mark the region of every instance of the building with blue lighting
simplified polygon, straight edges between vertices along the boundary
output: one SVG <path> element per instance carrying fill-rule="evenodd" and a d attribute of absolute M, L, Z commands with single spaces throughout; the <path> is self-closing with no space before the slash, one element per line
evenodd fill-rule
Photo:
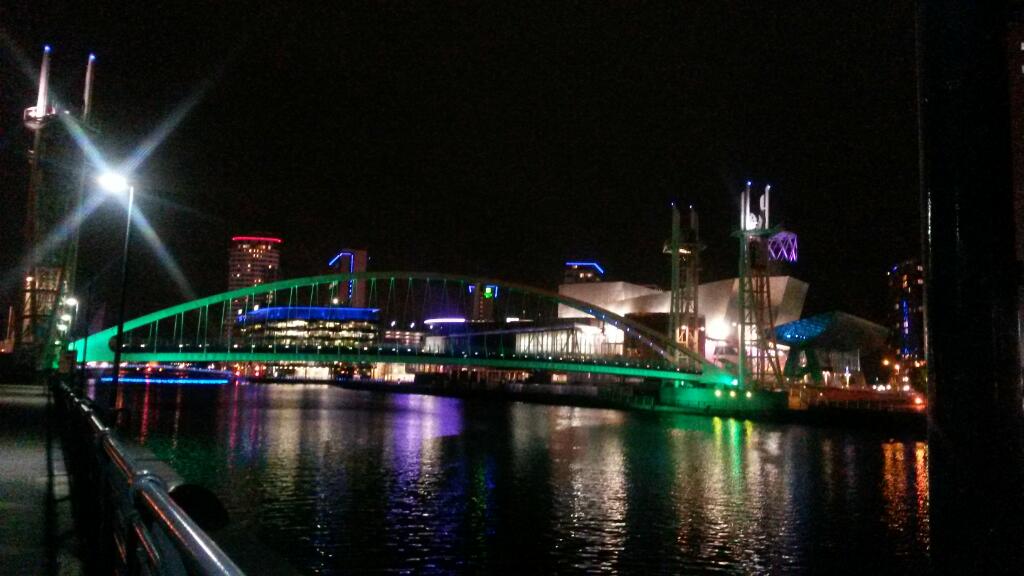
<path fill-rule="evenodd" d="M 898 359 L 907 360 L 923 360 L 925 356 L 924 345 L 924 274 L 923 267 L 919 261 L 915 259 L 902 262 L 891 267 L 887 272 L 889 296 L 889 320 L 891 353 Z"/>
<path fill-rule="evenodd" d="M 806 383 L 847 388 L 863 387 L 867 384 L 863 371 L 862 358 L 884 349 L 888 333 L 885 327 L 843 312 L 834 311 L 786 323 L 775 327 L 776 339 L 781 348 L 785 349 L 784 375 L 791 381 L 801 380 Z"/>
<path fill-rule="evenodd" d="M 332 273 L 358 273 L 367 271 L 368 255 L 367 250 L 347 248 L 343 248 L 328 261 L 328 270 Z M 333 287 L 332 304 L 348 306 L 359 308 L 366 306 L 366 283 L 355 280 L 349 280 L 341 285 Z"/>
<path fill-rule="evenodd" d="M 267 307 L 249 311 L 236 317 L 234 332 L 238 340 L 232 346 L 262 348 L 266 347 L 293 348 L 312 352 L 319 349 L 360 348 L 377 342 L 379 331 L 379 310 L 374 308 L 330 307 L 312 307 Z"/>
<path fill-rule="evenodd" d="M 605 272 L 599 263 L 591 261 L 567 261 L 565 265 L 563 280 L 563 284 L 570 284 L 602 282 Z"/>

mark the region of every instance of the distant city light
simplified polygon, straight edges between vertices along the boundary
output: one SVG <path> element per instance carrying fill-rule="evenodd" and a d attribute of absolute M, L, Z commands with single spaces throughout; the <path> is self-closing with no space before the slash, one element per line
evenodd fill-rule
<path fill-rule="evenodd" d="M 437 324 L 462 323 L 466 322 L 466 318 L 450 317 L 445 318 L 440 318 L 428 319 L 424 321 L 424 324 L 430 325 Z M 411 324 L 410 327 L 414 327 Z"/>
<path fill-rule="evenodd" d="M 276 243 L 281 243 L 284 241 L 280 238 L 268 237 L 246 236 L 235 236 L 230 239 L 234 242 L 243 241 L 259 242 Z"/>
<path fill-rule="evenodd" d="M 156 383 L 179 384 L 226 384 L 230 381 L 227 379 L 213 379 L 191 378 L 160 378 L 138 377 L 123 377 L 118 380 L 123 383 Z M 101 382 L 112 382 L 112 377 L 101 377 Z"/>

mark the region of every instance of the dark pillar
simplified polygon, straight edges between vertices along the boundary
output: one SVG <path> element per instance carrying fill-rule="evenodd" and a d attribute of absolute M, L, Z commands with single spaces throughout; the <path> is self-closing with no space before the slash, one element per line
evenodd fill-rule
<path fill-rule="evenodd" d="M 1007 2 L 991 1 L 919 0 L 918 17 L 920 149 L 929 369 L 929 425 L 932 549 L 934 565 L 938 572 L 962 574 L 1018 573 L 1024 565 L 1024 479 L 1022 463 L 1022 396 L 1016 308 L 1015 239 L 1011 169 L 1008 86 L 1005 47 Z"/>

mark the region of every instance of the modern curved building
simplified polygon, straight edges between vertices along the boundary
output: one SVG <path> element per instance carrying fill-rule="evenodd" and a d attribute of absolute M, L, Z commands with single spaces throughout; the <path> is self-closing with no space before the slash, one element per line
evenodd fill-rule
<path fill-rule="evenodd" d="M 630 317 L 659 330 L 670 310 L 670 291 L 621 281 L 562 284 L 559 288 L 560 294 L 599 306 L 621 315 Z M 713 358 L 716 350 L 735 348 L 737 335 L 739 279 L 733 278 L 701 284 L 698 291 L 699 312 L 706 338 L 705 355 Z M 771 311 L 776 326 L 800 319 L 809 284 L 790 276 L 771 276 L 770 281 Z M 563 305 L 559 307 L 559 318 L 583 317 L 582 313 Z"/>

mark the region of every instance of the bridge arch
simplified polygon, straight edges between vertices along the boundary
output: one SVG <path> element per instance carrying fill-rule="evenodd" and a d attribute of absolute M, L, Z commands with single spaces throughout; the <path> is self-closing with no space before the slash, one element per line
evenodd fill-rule
<path fill-rule="evenodd" d="M 648 327 L 610 311 L 561 294 L 512 282 L 462 275 L 415 272 L 357 272 L 289 279 L 217 294 L 173 306 L 126 321 L 122 358 L 129 362 L 326 362 L 436 364 L 605 374 L 730 385 L 734 376 Z M 115 326 L 75 341 L 68 347 L 76 352 L 78 361 L 112 362 Z M 314 341 L 289 328 L 314 325 L 331 327 L 331 336 Z M 374 338 L 338 338 L 351 325 L 353 334 L 373 323 Z M 423 337 L 416 346 L 400 339 L 419 333 Z"/>

